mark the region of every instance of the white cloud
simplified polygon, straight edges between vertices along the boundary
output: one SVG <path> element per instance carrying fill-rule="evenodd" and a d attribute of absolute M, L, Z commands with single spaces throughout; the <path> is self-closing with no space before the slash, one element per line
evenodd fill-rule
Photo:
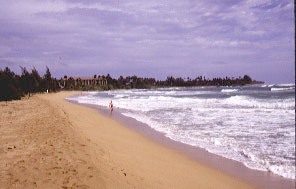
<path fill-rule="evenodd" d="M 288 57 L 286 61 L 294 62 L 291 58 L 294 52 L 294 24 L 293 4 L 292 0 L 275 1 L 255 0 L 241 1 L 237 0 L 219 1 L 206 0 L 202 1 L 153 0 L 149 1 L 142 0 L 138 1 L 127 0 L 123 1 L 112 0 L 96 2 L 84 1 L 43 1 L 27 0 L 29 1 L 0 2 L 0 22 L 1 26 L 0 31 L 0 61 L 12 61 L 30 64 L 38 62 L 45 64 L 56 61 L 61 55 L 66 65 L 77 64 L 90 64 L 94 67 L 109 67 L 116 66 L 118 72 L 126 66 L 130 68 L 143 66 L 143 70 L 157 68 L 160 64 L 169 67 L 179 67 L 174 71 L 184 73 L 192 68 L 200 66 L 206 69 L 208 64 L 219 61 L 231 63 L 239 68 L 238 62 L 245 65 L 251 63 L 273 61 L 273 65 L 279 65 L 284 53 Z M 274 61 L 267 58 L 267 54 L 271 54 L 275 57 L 282 57 Z M 181 67 L 187 67 L 186 71 L 178 69 Z M 92 72 L 91 68 L 84 72 Z M 152 65 L 141 64 L 147 62 Z M 210 72 L 213 67 L 208 66 Z M 156 69 L 160 72 L 164 70 Z"/>

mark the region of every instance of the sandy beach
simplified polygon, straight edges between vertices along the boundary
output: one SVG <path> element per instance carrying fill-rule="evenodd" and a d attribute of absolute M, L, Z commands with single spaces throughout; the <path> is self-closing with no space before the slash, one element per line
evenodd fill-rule
<path fill-rule="evenodd" d="M 130 188 L 254 188 L 250 184 L 233 177 L 219 170 L 215 169 L 193 160 L 176 150 L 168 148 L 120 124 L 111 118 L 103 116 L 94 109 L 67 102 L 65 98 L 80 92 L 61 92 L 54 94 L 44 94 L 36 95 L 29 99 L 24 99 L 19 101 L 5 102 L 0 103 L 0 188 Z"/>

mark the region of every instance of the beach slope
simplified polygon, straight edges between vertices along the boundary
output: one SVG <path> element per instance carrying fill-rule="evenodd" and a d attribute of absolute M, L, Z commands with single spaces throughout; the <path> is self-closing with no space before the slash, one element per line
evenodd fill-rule
<path fill-rule="evenodd" d="M 4 103 L 0 102 L 0 188 L 253 188 L 249 184 L 231 177 L 220 171 L 199 163 L 179 152 L 157 143 L 107 117 L 100 115 L 97 110 L 64 101 L 66 97 L 76 94 L 78 92 L 61 92 L 54 94 L 46 94 L 36 95 L 29 99 Z"/>

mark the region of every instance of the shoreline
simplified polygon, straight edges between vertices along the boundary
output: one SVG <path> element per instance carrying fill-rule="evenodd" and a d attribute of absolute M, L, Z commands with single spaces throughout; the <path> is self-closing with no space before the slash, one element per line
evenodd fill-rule
<path fill-rule="evenodd" d="M 217 169 L 191 157 L 176 148 L 172 148 L 128 127 L 114 119 L 115 115 L 111 118 L 98 111 L 99 109 L 68 102 L 64 99 L 70 96 L 80 94 L 76 91 L 65 92 L 35 95 L 29 99 L 9 102 L 8 105 L 0 103 L 0 145 L 0 188 L 119 188 L 162 188 L 167 189 L 178 188 L 258 188 L 254 183 L 243 180 L 229 174 L 222 170 Z M 133 121 L 129 126 L 138 126 Z M 281 186 L 287 188 L 285 184 Z"/>
<path fill-rule="evenodd" d="M 88 104 L 80 104 L 76 102 L 70 100 L 64 99 L 70 102 L 76 104 L 92 108 L 97 110 L 101 114 L 117 121 L 124 126 L 133 130 L 134 131 L 139 133 L 145 137 L 158 143 L 159 144 L 177 151 L 187 156 L 195 161 L 199 162 L 215 169 L 217 169 L 233 177 L 244 181 L 251 184 L 257 188 L 272 189 L 290 188 L 295 188 L 296 181 L 292 179 L 286 178 L 271 172 L 252 169 L 244 165 L 243 163 L 230 159 L 217 155 L 199 147 L 189 145 L 176 141 L 164 136 L 164 134 L 157 131 L 150 127 L 146 124 L 136 120 L 136 119 L 125 116 L 119 111 L 114 110 L 112 116 L 110 116 L 109 111 L 105 108 L 98 105 Z"/>

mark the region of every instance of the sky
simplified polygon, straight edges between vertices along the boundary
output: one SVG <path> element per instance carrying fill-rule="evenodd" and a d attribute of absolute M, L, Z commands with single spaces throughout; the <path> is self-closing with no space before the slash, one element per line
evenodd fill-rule
<path fill-rule="evenodd" d="M 264 81 L 268 83 L 295 83 L 295 32 L 294 1 L 290 0 L 136 0 L 88 0 L 66 0 L 62 1 L 52 0 L 18 0 L 12 1 L 0 0 L 0 70 L 7 66 L 17 73 L 20 73 L 20 66 L 25 67 L 30 70 L 34 67 L 43 75 L 47 65 L 53 76 L 59 78 L 65 75 L 70 76 L 77 76 L 110 75 L 115 78 L 121 76 L 135 75 L 143 77 L 153 77 L 159 79 L 164 79 L 168 76 L 194 78 L 201 75 L 207 78 L 220 77 L 238 77 L 246 74 L 257 80 Z"/>

